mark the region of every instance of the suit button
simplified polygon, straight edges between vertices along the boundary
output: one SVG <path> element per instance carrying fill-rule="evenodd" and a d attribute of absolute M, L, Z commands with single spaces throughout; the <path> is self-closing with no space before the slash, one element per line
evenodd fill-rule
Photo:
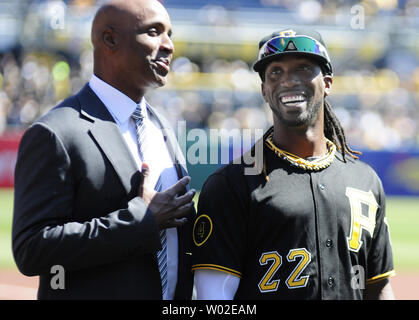
<path fill-rule="evenodd" d="M 319 188 L 322 190 L 326 189 L 325 188 L 325 186 L 323 184 L 319 184 Z"/>
<path fill-rule="evenodd" d="M 326 242 L 326 247 L 331 247 L 333 245 L 333 241 L 331 239 L 327 239 Z"/>
<path fill-rule="evenodd" d="M 334 278 L 331 276 L 329 276 L 328 280 L 328 284 L 329 286 L 333 286 L 334 282 Z"/>

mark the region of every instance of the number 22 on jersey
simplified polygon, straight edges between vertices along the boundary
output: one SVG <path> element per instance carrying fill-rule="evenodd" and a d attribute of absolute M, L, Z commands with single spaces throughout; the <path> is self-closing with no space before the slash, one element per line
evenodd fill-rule
<path fill-rule="evenodd" d="M 309 252 L 304 248 L 299 248 L 290 250 L 287 256 L 287 262 L 293 262 L 300 258 L 299 262 L 297 265 L 288 277 L 286 281 L 286 284 L 289 289 L 304 287 L 306 287 L 309 276 L 301 276 L 301 274 L 307 265 L 311 260 L 311 256 Z M 282 256 L 276 251 L 272 251 L 270 252 L 266 252 L 261 255 L 259 262 L 261 265 L 265 265 L 271 262 L 270 267 L 262 278 L 258 285 L 259 289 L 262 293 L 276 291 L 278 287 L 280 280 L 272 280 L 273 276 L 282 265 Z"/>
<path fill-rule="evenodd" d="M 369 232 L 372 238 L 374 232 L 376 221 L 376 213 L 378 208 L 378 204 L 371 190 L 367 192 L 347 186 L 345 194 L 349 200 L 351 211 L 351 223 L 349 236 L 347 239 L 349 251 L 358 252 L 363 244 L 361 238 L 363 230 Z M 300 276 L 311 259 L 311 253 L 304 248 L 291 249 L 286 257 L 288 262 L 300 261 L 288 277 L 285 283 L 289 289 L 305 287 L 307 284 L 309 276 Z M 258 285 L 259 289 L 262 293 L 276 291 L 278 287 L 280 280 L 273 280 L 275 274 L 282 265 L 282 256 L 276 251 L 263 252 L 259 260 L 260 265 L 270 265 L 267 271 L 262 278 Z M 363 211 L 363 206 L 368 209 Z"/>

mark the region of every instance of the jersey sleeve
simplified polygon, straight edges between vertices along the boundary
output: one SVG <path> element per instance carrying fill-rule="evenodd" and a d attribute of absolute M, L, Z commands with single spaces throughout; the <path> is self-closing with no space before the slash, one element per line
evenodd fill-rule
<path fill-rule="evenodd" d="M 395 273 L 393 262 L 392 250 L 389 227 L 385 213 L 385 196 L 380 179 L 379 182 L 379 206 L 376 218 L 376 224 L 372 241 L 372 245 L 368 255 L 368 270 L 366 283 L 371 284 L 377 282 L 394 275 Z"/>
<path fill-rule="evenodd" d="M 246 213 L 243 204 L 232 185 L 223 174 L 215 174 L 210 176 L 204 185 L 199 197 L 198 206 L 198 213 L 194 224 L 193 233 L 193 261 L 192 270 L 207 269 L 217 270 L 237 276 L 241 278 L 242 272 L 242 263 L 245 253 L 247 233 L 246 232 Z"/>

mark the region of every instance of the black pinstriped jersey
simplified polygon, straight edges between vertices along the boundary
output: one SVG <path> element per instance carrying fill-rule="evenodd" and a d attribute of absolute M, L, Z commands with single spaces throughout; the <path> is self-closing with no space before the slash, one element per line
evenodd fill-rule
<path fill-rule="evenodd" d="M 310 171 L 294 167 L 279 157 L 265 145 L 266 175 L 244 175 L 245 164 L 230 164 L 212 174 L 205 183 L 201 192 L 198 205 L 198 213 L 194 226 L 193 239 L 195 244 L 193 255 L 193 270 L 206 269 L 215 269 L 241 277 L 235 299 L 362 299 L 365 284 L 381 280 L 394 274 L 389 228 L 385 216 L 385 197 L 381 182 L 373 169 L 359 160 L 347 159 L 345 164 L 340 153 L 336 154 L 330 166 L 319 171 Z"/>

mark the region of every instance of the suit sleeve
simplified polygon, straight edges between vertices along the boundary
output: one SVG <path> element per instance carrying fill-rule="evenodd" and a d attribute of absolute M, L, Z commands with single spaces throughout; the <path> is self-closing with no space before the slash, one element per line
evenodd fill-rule
<path fill-rule="evenodd" d="M 240 198 L 231 186 L 226 177 L 220 174 L 214 174 L 208 179 L 203 188 L 200 195 L 198 205 L 198 214 L 194 224 L 193 237 L 194 245 L 192 270 L 209 269 L 220 271 L 231 274 L 238 277 L 242 276 L 242 263 L 246 248 L 247 242 L 246 212 Z"/>
<path fill-rule="evenodd" d="M 372 241 L 372 245 L 368 257 L 368 265 L 367 284 L 371 284 L 392 276 L 395 274 L 393 262 L 392 250 L 389 227 L 385 213 L 385 194 L 381 182 L 377 176 L 379 184 L 379 207 L 376 218 L 376 224 Z"/>
<path fill-rule="evenodd" d="M 22 273 L 29 276 L 49 273 L 52 265 L 62 265 L 67 272 L 109 263 L 120 260 L 128 255 L 157 251 L 160 247 L 157 225 L 151 213 L 141 198 L 135 196 L 125 207 L 89 221 L 76 222 L 73 216 L 73 203 L 76 187 L 73 177 L 70 157 L 62 142 L 48 127 L 42 124 L 35 124 L 26 131 L 20 143 L 15 171 L 14 211 L 12 233 L 12 249 L 17 266 Z"/>

